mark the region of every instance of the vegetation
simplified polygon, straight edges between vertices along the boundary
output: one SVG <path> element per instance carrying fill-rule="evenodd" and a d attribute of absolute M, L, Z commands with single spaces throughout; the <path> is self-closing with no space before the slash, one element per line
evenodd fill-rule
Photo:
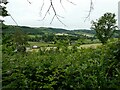
<path fill-rule="evenodd" d="M 2 30 L 1 30 L 2 26 L 4 26 L 4 23 L 3 22 L 4 22 L 4 20 L 0 19 L 0 77 L 2 77 L 2 61 L 1 61 L 2 60 L 2 35 L 1 35 L 2 34 Z M 6 10 L 6 7 L 4 5 L 6 5 L 8 2 L 7 1 L 4 1 L 2 0 L 0 1 L 0 17 L 5 17 L 8 16 L 8 11 Z M 2 78 L 0 78 L 0 89 L 2 88 Z M 3 4 L 5 4 L 3 5 Z M 5 27 L 4 27 L 5 28 Z"/>
<path fill-rule="evenodd" d="M 8 88 L 19 89 L 28 89 L 33 90 L 38 89 L 42 89 L 65 90 L 71 89 L 76 90 L 78 90 L 82 88 L 87 89 L 91 89 L 96 88 L 94 89 L 112 88 L 118 90 L 119 90 L 120 86 L 120 38 L 114 38 L 107 41 L 109 42 L 103 41 L 103 42 L 107 44 L 103 45 L 94 36 L 96 32 L 88 30 L 84 31 L 76 30 L 78 31 L 72 31 L 49 28 L 33 28 L 13 26 L 4 26 L 8 28 L 3 28 L 2 37 L 2 44 L 0 48 L 2 47 L 2 88 L 3 90 Z M 31 52 L 26 50 L 26 48 L 33 46 L 34 45 L 40 46 L 37 48 L 38 52 L 31 51 Z M 109 33 L 109 34 L 106 35 L 110 35 L 110 31 L 108 31 L 113 29 L 114 28 L 110 29 L 106 29 L 108 30 L 104 33 Z M 19 30 L 20 28 L 20 31 L 16 31 L 14 30 Z M 101 31 L 100 33 L 96 33 L 101 35 Z M 103 38 L 106 40 L 109 38 Z M 120 31 L 116 31 L 117 33 Z M 111 36 L 107 36 L 105 37 L 109 37 Z M 17 52 L 15 51 L 17 48 Z M 32 31 L 35 30 L 37 31 Z M 120 36 L 119 34 L 118 37 Z"/>
<path fill-rule="evenodd" d="M 120 41 L 115 41 L 117 42 L 109 43 L 104 46 L 99 47 L 95 49 L 91 48 L 83 49 L 77 50 L 79 49 L 72 48 L 71 50 L 66 48 L 66 50 L 64 50 L 65 48 L 60 51 L 60 49 L 52 49 L 48 51 L 44 50 L 41 50 L 38 52 L 19 54 L 21 53 L 15 53 L 11 55 L 6 54 L 8 53 L 3 54 L 3 59 L 2 63 L 3 63 L 2 71 L 3 85 L 3 89 L 8 88 L 19 88 L 23 89 L 28 88 L 33 89 L 40 88 L 59 89 L 72 89 L 89 88 L 95 88 L 99 89 L 106 88 L 112 88 L 119 89 L 120 87 L 119 82 L 120 84 L 120 57 L 119 59 L 120 51 Z"/>
<path fill-rule="evenodd" d="M 104 44 L 108 41 L 109 37 L 110 39 L 117 27 L 116 24 L 115 14 L 110 13 L 106 13 L 96 22 L 93 21 L 92 24 L 92 29 L 96 31 L 96 35 L 99 40 Z"/>
<path fill-rule="evenodd" d="M 46 39 L 49 38 L 48 41 L 44 41 L 45 39 L 42 41 L 33 42 L 29 42 L 30 45 L 32 45 L 40 43 L 39 45 L 45 44 L 43 45 L 45 47 L 40 47 L 38 52 L 23 52 L 25 53 L 17 52 L 13 52 L 16 48 L 14 43 L 19 43 L 19 44 L 24 46 L 25 45 L 21 43 L 27 43 L 26 40 L 25 34 L 20 31 L 17 31 L 17 32 L 13 34 L 8 33 L 10 34 L 4 33 L 3 36 L 3 42 L 2 49 L 3 53 L 2 58 L 3 58 L 2 65 L 2 88 L 3 90 L 7 88 L 22 89 L 36 89 L 40 88 L 40 89 L 44 88 L 55 89 L 74 89 L 76 90 L 81 88 L 90 89 L 94 88 L 98 89 L 107 88 L 112 88 L 119 89 L 120 87 L 119 82 L 120 84 L 120 61 L 119 63 L 120 57 L 119 59 L 120 53 L 120 40 L 118 39 L 114 39 L 110 41 L 105 45 L 96 44 L 99 46 L 97 47 L 92 44 L 91 43 L 92 46 L 91 46 L 89 44 L 91 40 L 88 38 L 78 36 L 79 38 L 77 41 L 76 38 L 74 44 L 69 44 L 72 39 L 70 39 L 69 35 L 65 36 L 66 35 L 59 36 L 53 35 L 52 39 L 50 39 L 51 35 L 50 36 L 46 34 Z M 51 40 L 54 40 L 55 44 L 50 44 L 57 48 L 51 48 L 48 50 L 47 48 Z M 36 36 L 37 35 L 28 37 L 28 41 L 30 37 L 35 38 L 36 38 L 44 37 L 44 35 L 40 35 Z M 85 48 L 85 42 L 88 46 Z M 78 48 L 81 44 L 81 46 L 78 50 Z M 73 38 L 77 36 L 73 36 L 72 38 Z M 93 46 L 96 48 L 92 47 Z"/>
<path fill-rule="evenodd" d="M 25 52 L 26 50 L 26 46 L 28 45 L 27 38 L 27 37 L 22 31 L 18 30 L 14 33 L 13 38 L 13 42 L 15 45 L 16 50 L 20 52 Z"/>
<path fill-rule="evenodd" d="M 2 3 L 6 5 L 8 3 L 7 0 L 6 1 L 2 0 L 1 2 L 0 0 L 0 9 L 1 11 L 0 16 L 3 16 L 4 17 L 9 15 L 7 9 L 6 11 L 6 7 L 1 5 L 3 4 Z"/>

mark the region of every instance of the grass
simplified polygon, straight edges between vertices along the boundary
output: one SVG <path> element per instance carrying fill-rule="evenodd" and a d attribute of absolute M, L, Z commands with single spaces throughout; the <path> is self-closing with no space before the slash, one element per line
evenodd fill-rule
<path fill-rule="evenodd" d="M 29 46 L 34 46 L 34 45 L 38 46 L 42 47 L 40 46 L 46 47 L 51 46 L 55 46 L 55 44 L 53 44 L 42 42 L 27 42 L 31 45 Z"/>
<path fill-rule="evenodd" d="M 36 45 L 42 47 L 46 47 L 47 51 L 48 50 L 51 48 L 57 46 L 55 44 L 51 44 L 43 42 L 29 42 L 30 46 L 32 46 Z M 78 48 L 78 49 L 83 48 L 98 48 L 96 47 L 103 45 L 101 43 L 98 43 L 94 44 L 88 44 L 80 45 Z M 39 49 L 33 49 L 30 51 L 35 52 L 33 51 L 38 52 Z M 68 47 L 71 49 L 71 46 Z"/>
<path fill-rule="evenodd" d="M 90 44 L 80 45 L 80 48 L 95 48 L 102 45 L 101 43 L 97 43 L 95 44 Z"/>
<path fill-rule="evenodd" d="M 34 46 L 34 45 L 42 47 L 55 47 L 57 45 L 54 44 L 42 42 L 27 42 L 31 45 L 29 46 Z M 90 48 L 88 47 L 92 48 L 95 48 L 102 45 L 102 43 L 97 43 L 93 44 L 84 44 L 79 46 L 79 48 Z"/>
<path fill-rule="evenodd" d="M 37 36 L 37 37 L 41 37 L 41 35 L 32 35 L 28 35 L 28 37 L 35 38 Z"/>

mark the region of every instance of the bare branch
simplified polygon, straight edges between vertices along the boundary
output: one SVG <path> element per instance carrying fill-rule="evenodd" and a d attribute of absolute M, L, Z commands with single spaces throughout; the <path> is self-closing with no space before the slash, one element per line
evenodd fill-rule
<path fill-rule="evenodd" d="M 60 0 L 60 3 L 63 9 L 65 10 L 65 9 L 62 3 L 62 0 Z"/>
<path fill-rule="evenodd" d="M 16 21 L 10 13 L 9 15 L 15 23 L 18 27 L 18 25 Z"/>
<path fill-rule="evenodd" d="M 74 5 L 76 5 L 76 4 L 68 0 L 67 0 L 68 2 Z"/>
<path fill-rule="evenodd" d="M 51 25 L 53 21 L 56 16 L 57 20 L 65 26 L 67 26 L 59 19 L 61 18 L 65 18 L 57 14 L 56 10 L 53 4 L 53 1 L 52 0 L 48 0 L 50 1 L 50 5 L 47 10 L 43 18 L 41 19 L 44 20 L 46 18 L 47 14 L 51 14 L 49 13 L 50 9 L 52 9 L 54 13 L 54 17 L 53 15 L 51 22 L 50 23 Z M 41 5 L 40 11 L 40 15 L 42 15 L 42 11 L 44 6 L 44 0 L 43 0 L 42 7 Z M 62 3 L 62 0 L 59 0 L 61 5 L 64 10 L 65 10 L 65 9 Z M 68 0 L 65 0 L 74 5 L 76 5 L 76 4 Z M 27 0 L 30 4 L 32 3 L 28 0 Z M 40 21 L 41 21 L 41 20 L 40 19 Z"/>
<path fill-rule="evenodd" d="M 84 21 L 84 22 L 90 17 L 91 13 L 94 8 L 93 7 L 93 1 L 91 0 L 90 7 L 90 9 L 87 16 Z"/>
<path fill-rule="evenodd" d="M 65 18 L 57 14 L 56 10 L 53 4 L 53 2 L 54 1 L 50 0 L 50 5 L 45 14 L 42 20 L 44 20 L 46 18 L 47 14 L 49 14 L 50 9 L 52 9 L 54 13 L 54 14 L 50 23 L 51 25 L 54 20 L 55 18 L 55 16 L 57 20 L 65 26 L 67 26 L 59 19 L 61 18 Z M 43 3 L 40 11 L 41 13 L 44 5 L 44 0 L 43 1 Z M 61 2 L 62 0 L 59 1 Z"/>
<path fill-rule="evenodd" d="M 45 19 L 47 14 L 48 14 L 50 10 L 52 5 L 50 5 L 44 16 L 42 20 L 44 20 Z"/>
<path fill-rule="evenodd" d="M 60 22 L 65 26 L 66 26 L 60 19 L 57 14 L 56 17 L 59 21 Z"/>
<path fill-rule="evenodd" d="M 61 22 L 65 27 L 66 25 L 59 19 L 62 18 L 64 18 L 58 15 L 57 14 L 55 8 L 54 8 L 52 0 L 51 1 L 51 5 L 54 12 L 54 14 L 52 21 L 53 21 L 54 18 L 56 17 L 60 23 Z M 59 17 L 60 17 L 61 18 L 59 18 Z M 51 23 L 52 23 L 52 22 L 51 22 Z"/>
<path fill-rule="evenodd" d="M 50 2 L 50 4 L 43 18 L 41 19 L 44 20 L 46 18 L 47 14 L 50 14 L 50 9 L 52 9 L 54 13 L 54 14 L 50 23 L 51 25 L 52 23 L 53 22 L 55 18 L 61 23 L 65 26 L 66 26 L 60 19 L 60 18 L 64 18 L 65 17 L 61 17 L 61 16 L 57 14 L 56 9 L 53 4 L 53 0 L 49 0 Z M 85 21 L 90 17 L 91 13 L 94 8 L 93 7 L 93 1 L 91 0 L 90 7 L 90 9 L 87 16 L 84 21 Z M 42 7 L 41 5 L 40 11 L 40 15 L 42 15 L 42 11 L 44 6 L 45 5 L 44 0 L 43 0 Z M 76 4 L 69 0 L 65 0 L 68 2 L 74 5 L 76 5 Z M 62 3 L 62 0 L 59 0 L 61 5 L 64 10 L 65 10 L 65 9 Z M 32 3 L 28 0 L 27 0 L 30 4 Z M 40 19 L 40 21 L 41 21 L 41 20 Z"/>
<path fill-rule="evenodd" d="M 55 17 L 55 15 L 54 15 L 50 23 L 51 25 Z"/>
<path fill-rule="evenodd" d="M 32 3 L 28 0 L 26 0 L 29 2 L 30 5 Z"/>
<path fill-rule="evenodd" d="M 40 15 L 42 15 L 42 10 L 44 6 L 44 0 L 43 0 L 42 7 L 41 5 L 40 11 Z"/>

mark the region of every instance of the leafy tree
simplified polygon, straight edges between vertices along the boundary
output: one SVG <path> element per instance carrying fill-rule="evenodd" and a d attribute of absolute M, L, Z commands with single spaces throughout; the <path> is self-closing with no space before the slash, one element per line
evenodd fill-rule
<path fill-rule="evenodd" d="M 15 48 L 16 48 L 18 52 L 25 52 L 26 51 L 26 47 L 28 44 L 27 39 L 28 39 L 25 33 L 20 30 L 18 30 L 14 33 L 13 38 L 15 46 Z"/>
<path fill-rule="evenodd" d="M 7 0 L 3 0 L 1 1 L 0 2 L 0 9 L 1 11 L 0 16 L 3 16 L 4 17 L 9 15 L 7 9 L 6 11 L 6 7 L 1 5 L 3 4 L 2 3 L 6 5 L 8 3 Z"/>
<path fill-rule="evenodd" d="M 105 13 L 104 15 L 97 20 L 95 21 L 97 22 L 93 21 L 92 23 L 92 27 L 90 28 L 96 31 L 96 35 L 97 37 L 101 42 L 101 43 L 105 44 L 107 42 L 110 37 L 111 39 L 111 37 L 116 29 L 117 28 L 116 23 L 115 14 L 109 13 Z"/>
<path fill-rule="evenodd" d="M 7 0 L 1 0 L 0 3 L 0 16 L 4 17 L 9 16 L 8 11 L 6 9 L 5 5 L 8 3 Z M 5 24 L 4 23 L 3 24 L 4 20 L 0 19 L 0 28 L 5 29 L 3 28 L 7 28 Z M 3 4 L 4 4 L 4 5 L 3 6 Z"/>

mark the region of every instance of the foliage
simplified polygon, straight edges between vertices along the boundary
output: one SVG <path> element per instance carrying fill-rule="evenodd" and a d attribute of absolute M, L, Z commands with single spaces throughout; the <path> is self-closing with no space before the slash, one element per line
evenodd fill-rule
<path fill-rule="evenodd" d="M 100 19 L 96 21 L 98 22 L 94 22 L 93 20 L 92 25 L 92 27 L 91 28 L 96 31 L 96 35 L 99 40 L 104 44 L 108 41 L 109 37 L 110 39 L 116 29 L 117 26 L 115 25 L 116 23 L 115 14 L 110 13 L 106 13 L 100 18 L 98 18 Z"/>
<path fill-rule="evenodd" d="M 27 34 L 34 35 L 39 35 L 52 34 L 63 33 L 67 34 L 66 33 L 70 35 L 74 35 L 87 34 L 94 34 L 96 33 L 92 30 L 82 30 L 84 29 L 76 30 L 70 30 L 59 28 L 53 28 L 41 27 L 37 28 L 22 26 L 18 26 L 8 25 L 8 28 L 4 30 L 6 31 L 2 32 L 5 33 L 3 32 L 10 33 L 14 33 L 17 28 L 19 28 L 24 32 Z M 13 29 L 14 28 L 16 29 Z"/>
<path fill-rule="evenodd" d="M 25 52 L 26 50 L 26 46 L 30 46 L 29 45 L 27 41 L 27 35 L 23 32 L 18 30 L 13 34 L 2 34 L 2 51 L 3 53 L 7 53 L 12 54 L 16 49 L 17 51 L 18 52 Z"/>
<path fill-rule="evenodd" d="M 15 49 L 13 41 L 13 37 L 12 39 L 13 35 L 9 34 L 2 34 L 2 51 L 3 53 L 7 53 L 12 54 L 12 53 Z"/>
<path fill-rule="evenodd" d="M 3 16 L 4 17 L 9 15 L 7 9 L 6 11 L 6 7 L 1 5 L 3 4 L 2 3 L 6 5 L 8 2 L 6 1 L 2 1 L 4 0 L 0 1 L 0 9 L 1 13 L 0 11 L 0 16 Z"/>
<path fill-rule="evenodd" d="M 21 54 L 17 53 L 10 55 L 3 53 L 3 59 L 2 64 L 3 62 L 2 73 L 2 79 L 3 89 L 8 88 L 14 88 L 19 89 L 17 88 L 23 89 L 28 88 L 32 90 L 34 89 L 43 88 L 47 88 L 55 90 L 61 90 L 65 89 L 65 90 L 69 89 L 73 89 L 77 90 L 81 88 L 90 89 L 94 88 L 98 89 L 107 88 L 112 88 L 119 89 L 120 87 L 120 60 L 117 54 L 118 53 L 120 53 L 118 41 L 113 43 L 109 43 L 106 45 L 104 45 L 95 49 L 90 48 L 77 50 L 74 46 L 71 50 L 69 49 L 61 51 L 53 49 L 52 49 L 48 51 L 44 50 L 40 50 L 39 52 L 29 52 L 25 54 Z"/>
<path fill-rule="evenodd" d="M 23 32 L 19 30 L 18 30 L 14 33 L 13 37 L 13 41 L 15 45 L 15 49 L 16 48 L 18 52 L 25 52 L 26 51 L 26 47 L 28 44 L 27 39 L 27 35 Z"/>

